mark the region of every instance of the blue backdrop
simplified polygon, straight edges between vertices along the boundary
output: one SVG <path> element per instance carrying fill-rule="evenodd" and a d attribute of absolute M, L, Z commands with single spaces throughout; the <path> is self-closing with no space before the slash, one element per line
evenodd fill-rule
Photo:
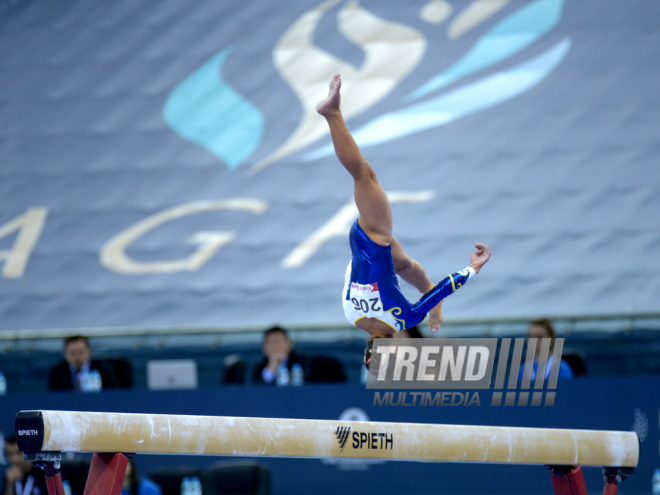
<path fill-rule="evenodd" d="M 344 114 L 385 189 L 393 195 L 394 233 L 411 256 L 424 264 L 433 281 L 465 267 L 475 242 L 490 243 L 494 254 L 486 270 L 446 303 L 446 317 L 484 318 L 651 313 L 659 311 L 660 267 L 648 261 L 649 250 L 660 243 L 660 176 L 658 166 L 660 3 L 651 1 L 588 0 L 514 0 L 501 2 L 364 0 L 360 2 L 201 0 L 197 1 L 71 0 L 64 2 L 20 0 L 0 4 L 0 330 L 134 326 L 143 327 L 345 322 L 338 299 L 350 253 L 345 231 L 351 220 L 352 181 L 328 148 L 327 124 L 313 111 L 334 72 L 342 72 Z"/>

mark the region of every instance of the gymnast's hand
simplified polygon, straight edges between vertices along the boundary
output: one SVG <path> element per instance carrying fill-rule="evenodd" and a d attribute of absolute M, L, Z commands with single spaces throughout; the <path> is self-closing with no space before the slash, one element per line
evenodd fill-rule
<path fill-rule="evenodd" d="M 428 313 L 428 325 L 429 329 L 433 332 L 437 332 L 440 328 L 444 321 L 444 319 L 441 308 L 442 304 L 442 301 Z"/>
<path fill-rule="evenodd" d="M 471 266 L 477 274 L 485 263 L 489 260 L 491 255 L 491 251 L 490 247 L 477 243 L 475 246 L 477 250 L 470 257 Z"/>

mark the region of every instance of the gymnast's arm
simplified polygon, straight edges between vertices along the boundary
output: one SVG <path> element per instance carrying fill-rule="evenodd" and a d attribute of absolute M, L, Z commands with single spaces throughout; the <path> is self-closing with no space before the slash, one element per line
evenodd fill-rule
<path fill-rule="evenodd" d="M 395 271 L 398 276 L 424 294 L 433 289 L 434 285 L 429 278 L 421 264 L 413 260 L 406 254 L 401 246 L 395 238 L 393 238 L 391 248 L 392 255 Z"/>
<path fill-rule="evenodd" d="M 395 271 L 402 279 L 416 288 L 423 294 L 425 294 L 434 289 L 434 285 L 430 280 L 421 264 L 411 259 L 404 251 L 396 239 L 393 239 L 391 248 Z M 429 317 L 428 322 L 429 329 L 434 332 L 438 331 L 444 321 L 441 308 L 442 304 L 442 299 L 428 313 Z"/>
<path fill-rule="evenodd" d="M 443 299 L 457 290 L 461 287 L 473 276 L 480 271 L 483 266 L 489 259 L 491 255 L 491 251 L 489 247 L 481 244 L 475 244 L 477 250 L 472 254 L 470 259 L 471 263 L 469 267 L 462 271 L 451 275 L 447 277 L 429 291 L 416 303 L 411 307 L 410 314 L 418 319 L 414 324 L 412 320 L 407 324 L 412 325 L 420 322 L 429 312 L 439 305 Z"/>

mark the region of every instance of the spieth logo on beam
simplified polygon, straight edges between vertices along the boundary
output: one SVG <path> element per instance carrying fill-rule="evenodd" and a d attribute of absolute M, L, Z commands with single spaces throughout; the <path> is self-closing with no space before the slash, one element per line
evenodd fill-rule
<path fill-rule="evenodd" d="M 340 447 L 340 451 L 343 451 L 345 445 L 349 435 L 350 431 L 350 427 L 338 427 L 335 433 L 338 442 Z"/>
<path fill-rule="evenodd" d="M 540 406 L 545 395 L 545 406 L 553 406 L 564 339 L 516 339 L 511 353 L 511 339 L 484 338 L 480 339 L 435 339 L 376 339 L 374 343 L 366 389 L 425 390 L 453 390 L 453 392 L 400 392 L 375 392 L 373 405 L 406 406 L 422 405 L 457 406 L 482 405 L 478 390 L 493 390 L 491 406 L 501 406 L 503 397 L 505 406 L 517 406 L 527 406 L 530 398 L 530 390 L 533 386 L 531 406 Z M 495 360 L 498 344 L 500 348 L 493 388 L 493 379 Z M 523 361 L 525 342 L 527 346 Z"/>
<path fill-rule="evenodd" d="M 18 436 L 35 436 L 39 435 L 39 432 L 36 430 L 31 430 L 33 429 L 27 430 L 22 429 L 17 431 Z"/>
<path fill-rule="evenodd" d="M 375 450 L 392 450 L 394 443 L 394 437 L 393 433 L 357 431 L 353 431 L 351 436 L 351 427 L 339 427 L 335 430 L 335 435 L 339 449 L 341 453 L 347 445 L 347 441 L 350 437 L 351 441 L 348 445 L 352 450 L 357 451 L 364 449 Z"/>

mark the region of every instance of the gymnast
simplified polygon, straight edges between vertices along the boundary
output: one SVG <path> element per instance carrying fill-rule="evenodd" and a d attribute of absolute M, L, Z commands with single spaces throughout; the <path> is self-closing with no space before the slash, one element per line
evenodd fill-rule
<path fill-rule="evenodd" d="M 482 244 L 475 244 L 476 250 L 470 257 L 470 267 L 448 276 L 434 287 L 420 263 L 411 259 L 393 236 L 393 217 L 391 205 L 371 166 L 363 156 L 345 124 L 340 108 L 341 78 L 338 74 L 331 80 L 329 95 L 317 105 L 316 109 L 328 122 L 336 156 L 354 179 L 354 199 L 360 215 L 350 230 L 349 239 L 353 258 L 348 264 L 342 296 L 345 315 L 349 322 L 357 328 L 367 331 L 370 335 L 365 352 L 365 363 L 368 367 L 374 338 L 389 338 L 394 336 L 395 332 L 409 328 L 419 323 L 429 314 L 428 325 L 431 331 L 437 332 L 444 320 L 441 309 L 443 299 L 457 290 L 478 272 L 491 256 L 490 248 Z M 402 293 L 396 275 L 415 287 L 424 295 L 417 303 L 411 304 Z"/>

